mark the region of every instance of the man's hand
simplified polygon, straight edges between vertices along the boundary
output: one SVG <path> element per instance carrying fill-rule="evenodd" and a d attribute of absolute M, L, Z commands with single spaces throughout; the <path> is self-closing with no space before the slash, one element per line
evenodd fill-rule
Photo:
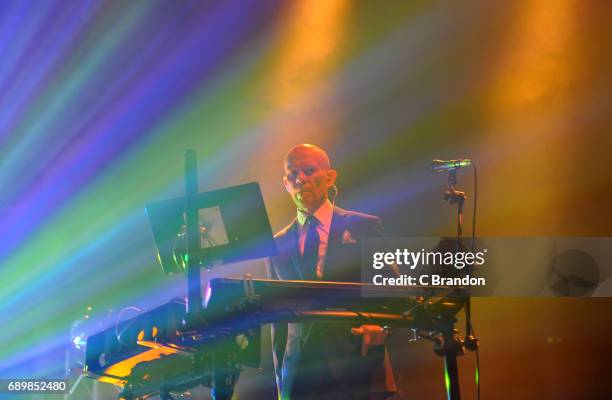
<path fill-rule="evenodd" d="M 387 330 L 378 325 L 363 325 L 358 328 L 352 328 L 350 332 L 354 335 L 363 335 L 362 346 L 362 356 L 366 356 L 369 347 L 383 345 L 387 336 L 389 334 Z"/>

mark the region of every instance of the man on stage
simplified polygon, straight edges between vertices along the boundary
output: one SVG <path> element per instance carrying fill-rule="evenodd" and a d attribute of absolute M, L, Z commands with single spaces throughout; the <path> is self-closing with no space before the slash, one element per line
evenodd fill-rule
<path fill-rule="evenodd" d="M 284 185 L 297 207 L 297 216 L 290 224 L 275 236 L 278 251 L 278 255 L 270 259 L 270 273 L 273 279 L 286 280 L 314 280 L 360 282 L 360 241 L 369 236 L 382 236 L 382 228 L 379 217 L 345 210 L 333 205 L 328 196 L 329 190 L 335 190 L 336 171 L 331 168 L 329 157 L 321 148 L 306 143 L 292 148 L 285 157 L 285 167 Z M 396 390 L 388 355 L 384 343 L 387 332 L 378 325 L 364 325 L 352 328 L 341 324 L 287 323 L 272 325 L 272 343 L 276 380 L 280 399 L 369 399 L 384 399 L 393 394 Z"/>

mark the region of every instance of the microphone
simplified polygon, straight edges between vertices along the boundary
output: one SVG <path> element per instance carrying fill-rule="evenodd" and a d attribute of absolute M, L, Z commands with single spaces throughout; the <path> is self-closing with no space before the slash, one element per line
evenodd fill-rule
<path fill-rule="evenodd" d="M 453 171 L 460 168 L 465 167 L 472 165 L 472 159 L 465 159 L 449 160 L 445 161 L 443 160 L 433 159 L 431 165 L 431 171 L 437 173 L 449 171 Z"/>
<path fill-rule="evenodd" d="M 332 192 L 333 195 L 332 200 L 332 205 L 335 205 L 335 200 L 337 199 L 338 193 L 338 187 L 334 184 L 327 189 Z"/>

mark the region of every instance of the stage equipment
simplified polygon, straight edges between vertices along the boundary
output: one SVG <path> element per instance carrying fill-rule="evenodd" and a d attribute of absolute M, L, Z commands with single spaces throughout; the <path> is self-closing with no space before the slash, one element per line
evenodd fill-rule
<path fill-rule="evenodd" d="M 194 203 L 196 210 L 196 240 L 193 258 L 197 266 L 211 268 L 231 263 L 274 255 L 275 249 L 272 233 L 260 189 L 256 182 L 197 194 Z M 185 219 L 185 198 L 176 198 L 145 205 L 157 248 L 159 260 L 163 271 L 168 274 L 185 273 L 189 259 L 188 254 L 188 231 Z"/>
<path fill-rule="evenodd" d="M 122 387 L 119 398 L 127 400 L 144 399 L 157 395 L 164 400 L 172 399 L 173 395 L 199 385 L 211 387 L 213 400 L 231 400 L 242 366 L 259 366 L 261 325 L 274 322 L 345 322 L 348 326 L 365 323 L 413 328 L 415 336 L 435 339 L 445 353 L 456 356 L 465 340 L 458 337 L 454 328 L 456 314 L 463 305 L 465 295 L 462 289 L 443 287 L 380 287 L 355 283 L 254 280 L 247 276 L 244 280 L 220 279 L 211 280 L 203 298 L 200 286 L 200 267 L 210 268 L 231 262 L 276 255 L 276 250 L 258 184 L 250 184 L 199 194 L 197 190 L 197 159 L 194 151 L 187 150 L 185 160 L 185 197 L 147 205 L 147 210 L 163 270 L 168 273 L 186 271 L 188 295 L 186 302 L 175 300 L 87 338 L 85 373 L 92 378 Z M 370 297 L 362 296 L 365 290 Z M 450 343 L 460 343 L 451 348 Z"/>
<path fill-rule="evenodd" d="M 185 316 L 185 329 L 201 323 L 202 305 L 200 267 L 210 268 L 224 264 L 276 255 L 276 249 L 260 189 L 256 182 L 198 194 L 197 157 L 195 150 L 187 150 L 185 154 L 185 197 L 149 204 L 146 208 L 158 251 L 158 256 L 163 269 L 167 274 L 185 270 L 187 278 L 187 312 Z"/>
<path fill-rule="evenodd" d="M 478 374 L 479 370 L 478 340 L 475 336 L 471 322 L 471 300 L 468 286 L 465 294 L 466 336 L 460 337 L 457 330 L 453 326 L 443 332 L 442 341 L 435 341 L 435 353 L 444 357 L 447 396 L 449 400 L 460 400 L 460 391 L 456 356 L 465 354 L 465 349 L 476 352 L 477 394 L 477 399 L 479 399 L 480 390 Z M 448 172 L 448 187 L 445 191 L 443 197 L 446 202 L 457 205 L 457 222 L 456 251 L 462 251 L 463 221 L 463 206 L 467 197 L 466 193 L 456 189 L 457 179 L 456 171 L 460 168 L 472 165 L 474 172 L 474 187 L 475 197 L 471 248 L 474 252 L 475 242 L 476 210 L 477 176 L 476 168 L 471 159 L 462 159 L 445 161 L 434 159 L 431 164 L 431 172 Z"/>
<path fill-rule="evenodd" d="M 86 372 L 90 377 L 123 387 L 120 398 L 130 400 L 157 395 L 169 400 L 175 394 L 198 385 L 212 387 L 214 399 L 230 399 L 243 366 L 258 367 L 260 360 L 260 325 L 275 322 L 292 322 L 347 323 L 347 332 L 351 325 L 370 324 L 391 327 L 405 327 L 413 329 L 416 335 L 436 341 L 436 351 L 460 351 L 464 340 L 458 337 L 453 327 L 456 321 L 454 317 L 463 305 L 462 290 L 445 287 L 382 287 L 362 284 L 313 281 L 291 281 L 253 280 L 248 277 L 244 279 L 212 279 L 206 289 L 205 304 L 200 324 L 185 332 L 181 322 L 185 315 L 185 305 L 181 300 L 176 300 L 124 322 L 117 328 L 112 328 L 89 337 L 87 345 Z M 371 295 L 379 293 L 381 297 L 362 297 L 362 290 L 368 290 Z M 120 340 L 115 335 L 116 330 L 122 332 Z"/>

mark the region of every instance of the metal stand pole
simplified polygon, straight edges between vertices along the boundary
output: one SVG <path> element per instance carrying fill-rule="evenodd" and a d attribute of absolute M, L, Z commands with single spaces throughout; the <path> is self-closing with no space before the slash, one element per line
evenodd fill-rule
<path fill-rule="evenodd" d="M 428 335 L 421 335 L 423 338 L 434 341 L 434 352 L 439 356 L 444 357 L 444 370 L 445 386 L 448 400 L 460 400 L 460 391 L 458 370 L 457 361 L 457 356 L 465 354 L 466 343 L 465 339 L 458 334 L 458 330 L 454 328 L 455 318 L 444 322 L 439 330 L 442 335 L 433 337 Z"/>
<path fill-rule="evenodd" d="M 449 204 L 457 204 L 457 236 L 458 246 L 461 246 L 462 233 L 463 215 L 463 207 L 466 197 L 465 192 L 459 191 L 455 188 L 457 181 L 456 170 L 449 171 L 448 180 L 449 188 L 445 191 L 444 196 L 445 201 L 449 202 Z"/>
<path fill-rule="evenodd" d="M 442 331 L 443 341 L 442 347 L 435 352 L 444 357 L 445 375 L 445 383 L 448 400 L 460 400 L 460 392 L 457 361 L 457 355 L 463 355 L 465 351 L 463 338 L 459 337 L 458 332 L 454 327 L 454 320 Z M 456 190 L 457 177 L 456 176 L 456 169 L 449 170 L 448 181 L 449 187 L 444 194 L 444 198 L 448 203 L 457 205 L 457 230 L 456 251 L 462 251 L 462 242 L 463 207 L 466 197 L 465 192 Z M 466 312 L 469 313 L 469 293 L 466 302 Z"/>
<path fill-rule="evenodd" d="M 457 355 L 463 354 L 462 351 L 461 344 L 456 336 L 457 331 L 453 329 L 451 333 L 447 332 L 444 335 L 445 346 L 444 351 L 445 383 L 447 394 L 447 400 L 461 400 L 457 362 Z"/>
<path fill-rule="evenodd" d="M 202 301 L 199 258 L 200 258 L 200 248 L 198 212 L 197 202 L 198 189 L 197 166 L 197 156 L 195 150 L 186 150 L 185 155 L 185 203 L 187 234 L 187 286 L 188 292 L 186 314 L 184 323 L 187 328 L 192 327 L 197 320 L 202 317 L 203 306 Z"/>

